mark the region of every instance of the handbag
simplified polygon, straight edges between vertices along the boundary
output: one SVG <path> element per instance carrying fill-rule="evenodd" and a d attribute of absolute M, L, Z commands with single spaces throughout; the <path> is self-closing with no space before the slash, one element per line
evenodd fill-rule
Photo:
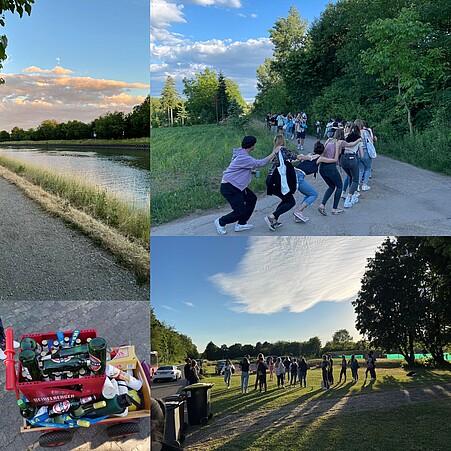
<path fill-rule="evenodd" d="M 367 139 L 367 148 L 368 154 L 371 159 L 373 159 L 377 157 L 377 153 L 374 145 L 371 141 Z"/>

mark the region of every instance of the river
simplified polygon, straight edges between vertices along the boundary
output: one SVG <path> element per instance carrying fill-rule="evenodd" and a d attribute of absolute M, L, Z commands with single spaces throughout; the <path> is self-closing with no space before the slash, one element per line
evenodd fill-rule
<path fill-rule="evenodd" d="M 118 197 L 131 203 L 134 208 L 149 208 L 150 196 L 150 161 L 148 151 L 143 150 L 111 149 L 107 148 L 91 150 L 88 146 L 82 150 L 78 149 L 39 149 L 30 147 L 28 148 L 16 148 L 12 147 L 0 148 L 0 154 L 57 173 L 70 176 L 97 186 Z"/>

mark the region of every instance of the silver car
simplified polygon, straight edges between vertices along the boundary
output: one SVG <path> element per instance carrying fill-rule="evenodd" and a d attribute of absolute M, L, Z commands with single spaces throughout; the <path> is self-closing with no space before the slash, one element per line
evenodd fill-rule
<path fill-rule="evenodd" d="M 182 375 L 182 372 L 174 365 L 162 366 L 158 367 L 158 368 L 154 375 L 153 380 L 155 382 L 162 380 L 176 381 L 177 379 L 181 379 Z"/>

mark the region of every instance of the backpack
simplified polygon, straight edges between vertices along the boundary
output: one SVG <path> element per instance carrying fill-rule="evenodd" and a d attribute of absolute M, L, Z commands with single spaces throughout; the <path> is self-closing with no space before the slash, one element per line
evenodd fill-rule
<path fill-rule="evenodd" d="M 269 171 L 266 180 L 267 190 L 267 194 L 270 195 L 277 194 L 275 195 L 281 194 L 281 180 L 279 172 L 277 166 L 273 166 Z M 288 184 L 290 194 L 294 194 L 297 189 L 297 179 L 296 175 L 295 170 L 291 163 L 285 160 L 287 182 Z"/>
<path fill-rule="evenodd" d="M 307 160 L 303 160 L 298 164 L 297 168 L 302 170 L 306 175 L 314 174 L 315 179 L 318 171 L 318 167 L 319 167 L 316 162 L 317 161 L 316 159 L 311 161 Z"/>

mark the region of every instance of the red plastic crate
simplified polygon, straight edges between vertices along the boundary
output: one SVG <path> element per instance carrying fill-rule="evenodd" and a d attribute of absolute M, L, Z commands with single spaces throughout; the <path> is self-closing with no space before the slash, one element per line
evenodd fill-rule
<path fill-rule="evenodd" d="M 70 380 L 24 382 L 21 365 L 19 360 L 18 367 L 18 373 L 17 388 L 28 400 L 38 406 L 54 404 L 56 402 L 67 399 L 83 397 L 93 395 L 100 396 L 105 381 L 106 375 L 89 376 L 81 378 L 70 379 Z M 32 338 L 41 345 L 42 340 L 57 340 L 56 332 L 46 332 L 48 333 L 27 334 L 21 336 L 20 341 L 24 338 Z M 97 338 L 97 329 L 90 329 L 88 330 L 81 330 L 78 337 L 84 344 L 87 338 Z M 65 336 L 71 336 L 73 331 L 64 331 Z M 67 387 L 77 386 L 81 389 L 74 390 Z"/>

